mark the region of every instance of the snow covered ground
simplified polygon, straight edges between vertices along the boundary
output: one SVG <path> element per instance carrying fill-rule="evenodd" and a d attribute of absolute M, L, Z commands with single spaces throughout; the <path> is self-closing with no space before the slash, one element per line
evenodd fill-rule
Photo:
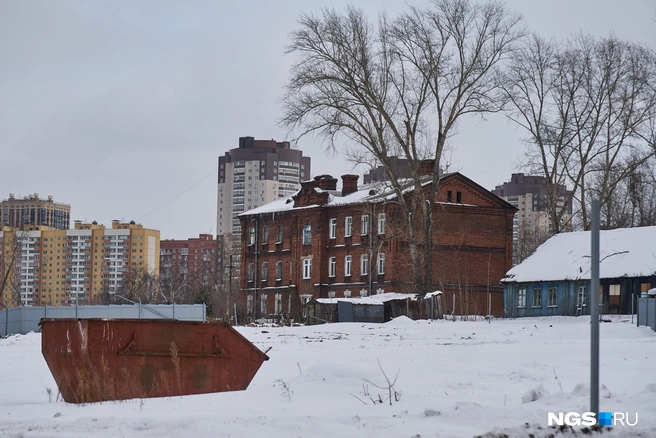
<path fill-rule="evenodd" d="M 266 361 L 246 391 L 170 398 L 135 400 L 78 406 L 56 401 L 57 389 L 40 351 L 40 335 L 32 333 L 0 340 L 0 437 L 8 437 L 370 437 L 512 437 L 585 436 L 579 429 L 558 431 L 547 427 L 547 412 L 588 411 L 587 384 L 589 380 L 589 318 L 560 317 L 468 322 L 414 321 L 402 317 L 386 324 L 334 324 L 305 327 L 245 327 L 238 330 L 263 351 L 271 347 Z M 632 422 L 636 411 L 640 417 L 637 427 L 617 426 L 599 436 L 656 438 L 656 332 L 630 324 L 630 317 L 611 317 L 611 322 L 601 324 L 601 382 L 607 389 L 600 403 L 600 411 L 628 412 Z M 401 395 L 397 402 L 373 403 L 379 395 L 386 400 L 389 391 L 375 388 L 386 384 L 378 363 L 390 378 L 399 373 L 394 389 Z"/>

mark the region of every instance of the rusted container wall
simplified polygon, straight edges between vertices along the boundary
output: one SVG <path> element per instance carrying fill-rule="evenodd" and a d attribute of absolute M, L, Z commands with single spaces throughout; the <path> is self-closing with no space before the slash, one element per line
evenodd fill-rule
<path fill-rule="evenodd" d="M 120 319 L 43 319 L 41 323 L 42 331 L 42 352 L 65 401 L 73 403 L 80 403 L 137 398 L 174 396 L 246 389 L 260 366 L 268 357 L 226 323 L 185 322 L 170 320 Z"/>

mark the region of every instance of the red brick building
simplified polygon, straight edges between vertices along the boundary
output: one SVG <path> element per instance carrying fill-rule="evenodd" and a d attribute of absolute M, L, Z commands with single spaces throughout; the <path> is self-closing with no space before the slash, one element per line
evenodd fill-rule
<path fill-rule="evenodd" d="M 211 234 L 201 234 L 197 237 L 184 240 L 160 240 L 160 288 L 163 295 L 170 302 L 184 302 L 194 298 L 190 295 L 197 293 L 202 287 L 209 287 L 216 283 L 216 279 L 219 274 L 217 260 L 217 242 Z"/>
<path fill-rule="evenodd" d="M 298 317 L 304 303 L 313 298 L 366 296 L 386 292 L 415 292 L 407 244 L 402 227 L 398 225 L 398 205 L 391 201 L 391 192 L 380 183 L 357 188 L 358 175 L 343 175 L 343 191 L 336 191 L 337 179 L 323 175 L 302 184 L 301 190 L 293 197 L 284 198 L 240 215 L 242 234 L 240 292 L 234 299 L 243 316 L 285 314 Z M 450 313 L 455 299 L 455 313 L 487 315 L 488 291 L 491 297 L 493 315 L 503 316 L 503 290 L 500 280 L 512 266 L 512 222 L 516 208 L 458 172 L 441 176 L 434 206 L 434 268 L 435 282 L 444 293 L 444 309 Z"/>

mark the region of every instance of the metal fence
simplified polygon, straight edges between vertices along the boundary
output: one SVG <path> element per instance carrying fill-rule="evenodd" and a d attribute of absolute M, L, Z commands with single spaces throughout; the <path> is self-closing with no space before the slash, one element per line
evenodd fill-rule
<path fill-rule="evenodd" d="M 0 312 L 0 336 L 18 333 L 25 334 L 31 331 L 40 332 L 39 321 L 43 318 L 125 318 L 146 319 L 169 318 L 186 321 L 204 321 L 206 317 L 206 309 L 204 304 L 184 305 L 180 304 L 176 305 L 147 305 L 131 304 L 129 305 L 91 305 L 71 306 L 19 307 L 6 309 Z"/>
<path fill-rule="evenodd" d="M 637 325 L 640 326 L 647 326 L 651 327 L 656 332 L 656 299 L 650 298 L 638 298 Z"/>

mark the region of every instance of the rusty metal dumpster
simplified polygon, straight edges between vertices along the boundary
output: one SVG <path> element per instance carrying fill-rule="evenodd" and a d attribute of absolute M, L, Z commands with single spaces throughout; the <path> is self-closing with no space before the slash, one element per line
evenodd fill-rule
<path fill-rule="evenodd" d="M 192 322 L 158 319 L 42 319 L 40 323 L 42 334 L 42 352 L 64 400 L 70 403 L 83 403 L 136 398 L 160 397 L 240 390 L 245 390 L 267 356 L 229 325 L 221 322 Z"/>

